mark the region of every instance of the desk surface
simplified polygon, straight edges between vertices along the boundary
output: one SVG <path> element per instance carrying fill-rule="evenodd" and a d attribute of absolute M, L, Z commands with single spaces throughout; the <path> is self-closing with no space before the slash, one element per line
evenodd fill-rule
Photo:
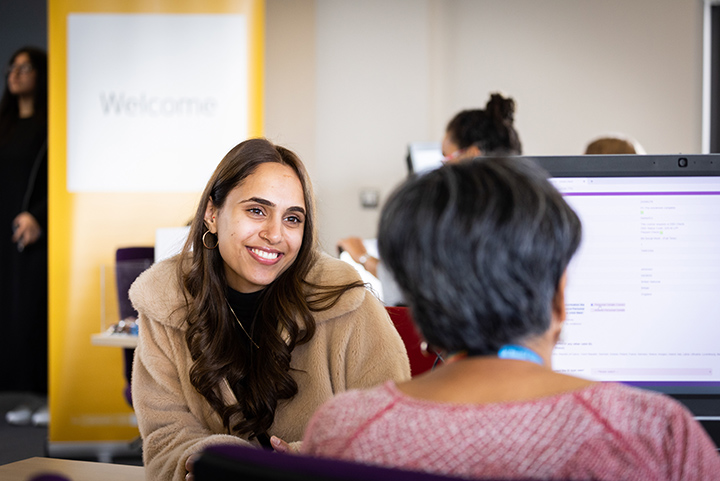
<path fill-rule="evenodd" d="M 129 348 L 136 348 L 138 340 L 138 335 L 122 334 L 116 334 L 100 333 L 91 335 L 91 342 L 93 345 L 104 346 L 109 346 Z"/>
<path fill-rule="evenodd" d="M 145 481 L 144 467 L 102 463 L 38 457 L 28 459 L 0 466 L 0 478 L 4 481 L 27 481 L 32 476 L 49 473 L 64 475 L 72 481 Z"/>

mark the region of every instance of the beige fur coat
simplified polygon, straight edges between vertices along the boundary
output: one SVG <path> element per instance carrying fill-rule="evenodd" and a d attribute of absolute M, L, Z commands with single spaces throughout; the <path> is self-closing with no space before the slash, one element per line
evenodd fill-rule
<path fill-rule="evenodd" d="M 135 355 L 132 384 L 133 403 L 143 441 L 146 476 L 149 480 L 184 480 L 186 457 L 212 444 L 249 444 L 246 440 L 227 434 L 220 417 L 190 383 L 189 374 L 192 362 L 185 338 L 183 299 L 176 278 L 177 257 L 158 263 L 141 275 L 130 289 L 130 297 L 139 315 L 140 336 Z M 326 311 L 313 313 L 318 328 L 311 341 L 295 348 L 292 354 L 291 371 L 300 391 L 291 399 L 279 403 L 269 435 L 275 435 L 288 442 L 300 441 L 307 423 L 315 410 L 335 394 L 353 388 L 368 388 L 389 379 L 403 381 L 410 378 L 409 364 L 405 348 L 381 303 L 368 290 L 357 288 L 345 293 L 336 305 Z M 323 254 L 309 275 L 310 282 L 337 285 L 358 280 L 359 276 L 350 265 Z M 234 395 L 227 384 L 223 388 L 226 403 L 236 402 Z"/>

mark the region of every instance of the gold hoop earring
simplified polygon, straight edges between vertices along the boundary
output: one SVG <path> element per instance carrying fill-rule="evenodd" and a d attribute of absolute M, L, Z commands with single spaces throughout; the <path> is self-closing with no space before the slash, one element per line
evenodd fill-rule
<path fill-rule="evenodd" d="M 202 243 L 205 248 L 209 250 L 211 250 L 215 249 L 218 245 L 219 241 L 216 236 L 216 241 L 215 245 L 211 247 L 207 245 L 206 240 L 206 238 L 207 234 L 211 233 L 209 230 L 205 232 L 202 237 Z"/>

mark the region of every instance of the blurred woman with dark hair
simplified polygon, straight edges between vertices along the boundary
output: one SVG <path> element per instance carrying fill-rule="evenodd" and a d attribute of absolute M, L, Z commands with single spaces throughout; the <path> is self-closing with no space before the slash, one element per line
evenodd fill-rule
<path fill-rule="evenodd" d="M 147 479 L 170 480 L 192 475 L 192 455 L 211 444 L 232 443 L 295 450 L 313 410 L 336 393 L 352 388 L 370 387 L 390 379 L 399 381 L 410 379 L 409 364 L 404 346 L 381 303 L 365 288 L 356 271 L 346 263 L 320 253 L 316 244 L 314 200 L 310 181 L 302 162 L 293 152 L 262 139 L 251 139 L 234 147 L 219 164 L 203 192 L 182 254 L 149 268 L 131 287 L 130 297 L 139 314 L 139 340 L 133 368 L 132 395 L 142 440 Z"/>
<path fill-rule="evenodd" d="M 0 251 L 0 303 L 3 313 L 1 317 L 0 365 L 4 366 L 0 375 L 0 390 L 15 391 L 34 393 L 24 404 L 6 413 L 6 420 L 13 424 L 28 424 L 31 420 L 38 424 L 47 424 L 48 414 L 45 399 L 47 391 L 47 117 L 47 59 L 44 50 L 26 46 L 14 53 L 5 71 L 6 84 L 0 104 L 0 177 L 3 183 L 3 201 L 0 205 L 0 225 L 3 233 Z"/>
<path fill-rule="evenodd" d="M 303 451 L 312 454 L 472 478 L 638 480 L 714 480 L 720 471 L 720 459 L 710 438 L 682 405 L 664 395 L 613 383 L 598 383 L 552 371 L 551 357 L 565 320 L 566 269 L 581 240 L 581 222 L 540 168 L 523 158 L 481 158 L 444 167 L 404 183 L 388 200 L 381 215 L 378 247 L 406 297 L 419 331 L 434 351 L 444 353 L 445 365 L 403 383 L 388 382 L 372 390 L 343 393 L 320 408 L 311 421 L 304 437 Z"/>
<path fill-rule="evenodd" d="M 464 110 L 455 115 L 448 123 L 442 145 L 442 153 L 449 163 L 481 156 L 496 156 L 521 155 L 522 148 L 518 133 L 514 127 L 515 101 L 511 98 L 506 98 L 498 93 L 492 93 L 484 109 L 476 109 Z"/>

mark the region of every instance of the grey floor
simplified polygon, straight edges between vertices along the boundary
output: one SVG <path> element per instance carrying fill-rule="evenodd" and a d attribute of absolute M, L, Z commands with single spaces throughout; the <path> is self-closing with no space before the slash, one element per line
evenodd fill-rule
<path fill-rule="evenodd" d="M 0 465 L 36 456 L 46 456 L 46 442 L 49 430 L 45 427 L 25 426 L 16 426 L 6 423 L 5 413 L 19 405 L 25 403 L 39 404 L 42 400 L 32 395 L 21 393 L 0 393 L 0 412 L 3 416 L 0 420 Z"/>
<path fill-rule="evenodd" d="M 48 456 L 47 449 L 48 427 L 38 427 L 30 425 L 24 426 L 11 425 L 6 422 L 5 413 L 21 404 L 39 405 L 43 402 L 42 398 L 25 393 L 0 392 L 0 466 L 32 457 L 44 457 Z M 139 447 L 136 455 L 120 457 L 111 460 L 117 464 L 143 465 Z M 96 461 L 98 459 L 81 458 L 74 458 L 79 460 Z"/>

